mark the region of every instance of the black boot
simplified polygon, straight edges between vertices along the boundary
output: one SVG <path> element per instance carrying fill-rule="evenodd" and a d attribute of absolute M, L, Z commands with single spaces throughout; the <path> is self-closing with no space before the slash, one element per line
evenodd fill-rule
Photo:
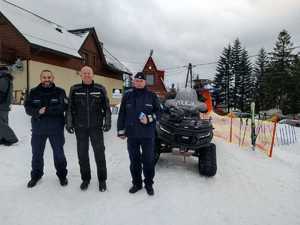
<path fill-rule="evenodd" d="M 129 193 L 133 194 L 142 189 L 142 185 L 135 185 L 135 184 L 129 189 Z"/>
<path fill-rule="evenodd" d="M 154 194 L 154 190 L 152 185 L 146 185 L 145 188 L 148 195 L 153 196 Z"/>
<path fill-rule="evenodd" d="M 101 181 L 103 182 L 99 182 L 99 191 L 102 192 L 106 191 L 107 187 L 106 185 L 106 181 Z"/>
<path fill-rule="evenodd" d="M 68 184 L 68 179 L 66 178 L 59 178 L 60 184 L 62 186 L 67 186 Z"/>
<path fill-rule="evenodd" d="M 3 140 L 0 144 L 2 144 L 6 146 L 10 146 L 18 142 L 17 140 L 11 141 L 10 142 L 5 140 Z"/>
<path fill-rule="evenodd" d="M 28 188 L 32 188 L 32 187 L 36 186 L 37 182 L 41 179 L 39 178 L 30 178 L 32 179 L 28 182 L 27 186 Z"/>
<path fill-rule="evenodd" d="M 86 190 L 88 188 L 90 181 L 86 181 L 86 180 L 82 182 L 80 186 L 81 191 L 82 190 Z"/>

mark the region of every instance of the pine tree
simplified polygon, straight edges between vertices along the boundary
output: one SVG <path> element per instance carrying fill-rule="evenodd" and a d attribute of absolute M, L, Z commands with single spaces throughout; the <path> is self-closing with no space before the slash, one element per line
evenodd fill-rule
<path fill-rule="evenodd" d="M 286 113 L 296 115 L 294 114 L 300 113 L 300 61 L 299 56 L 295 56 L 295 59 L 292 71 L 292 74 L 290 78 L 287 82 L 287 86 L 288 90 L 287 95 L 287 99 L 285 102 L 284 107 L 283 109 Z"/>
<path fill-rule="evenodd" d="M 293 83 L 295 86 L 295 88 L 291 90 L 297 90 L 294 93 L 294 104 L 295 106 L 292 113 L 295 114 L 300 114 L 300 55 L 298 54 L 296 58 L 295 65 L 294 75 L 294 79 Z"/>
<path fill-rule="evenodd" d="M 270 68 L 267 70 L 265 83 L 266 87 L 265 89 L 266 93 L 266 101 L 269 103 L 268 108 L 275 107 L 284 110 L 286 109 L 286 105 L 288 102 L 287 96 L 289 83 L 288 83 L 291 78 L 292 74 L 292 66 L 294 61 L 294 57 L 292 54 L 292 46 L 291 37 L 286 30 L 282 30 L 279 34 L 272 53 L 271 52 L 271 57 Z"/>
<path fill-rule="evenodd" d="M 241 78 L 242 74 L 241 67 L 242 49 L 240 40 L 237 38 L 234 42 L 232 49 L 232 70 L 234 82 L 233 85 L 233 104 L 234 108 L 239 108 L 241 100 L 241 98 L 240 100 L 241 95 L 239 87 L 241 87 Z"/>
<path fill-rule="evenodd" d="M 256 104 L 256 108 L 257 112 L 266 109 L 264 101 L 265 99 L 265 90 L 264 83 L 266 71 L 269 61 L 267 53 L 263 47 L 259 52 L 253 69 L 254 81 L 253 79 L 254 87 L 254 92 L 253 94 L 254 100 Z"/>
<path fill-rule="evenodd" d="M 232 86 L 233 77 L 232 74 L 232 63 L 231 54 L 232 48 L 230 44 L 228 47 L 223 50 L 222 54 L 219 59 L 217 65 L 215 80 L 215 85 L 218 90 L 219 90 L 218 103 L 226 106 L 229 113 L 231 106 L 232 108 L 232 91 L 233 93 Z"/>
<path fill-rule="evenodd" d="M 239 82 L 236 87 L 237 88 L 238 98 L 239 100 L 238 105 L 239 109 L 243 112 L 249 111 L 250 109 L 250 104 L 253 98 L 252 94 L 253 92 L 252 71 L 252 66 L 247 52 L 244 48 L 241 53 L 241 57 L 239 67 Z"/>

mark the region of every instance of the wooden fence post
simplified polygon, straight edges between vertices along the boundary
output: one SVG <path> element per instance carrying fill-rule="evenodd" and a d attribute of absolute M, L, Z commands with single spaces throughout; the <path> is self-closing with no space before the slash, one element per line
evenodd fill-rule
<path fill-rule="evenodd" d="M 274 123 L 273 133 L 272 136 L 272 140 L 270 150 L 269 155 L 270 159 L 272 156 L 274 143 L 276 131 L 277 122 L 277 118 L 276 121 Z"/>

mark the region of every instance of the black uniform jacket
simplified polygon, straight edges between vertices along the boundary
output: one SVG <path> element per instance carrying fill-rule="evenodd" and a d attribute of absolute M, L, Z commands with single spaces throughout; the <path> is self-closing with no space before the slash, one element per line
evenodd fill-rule
<path fill-rule="evenodd" d="M 65 122 L 64 113 L 66 109 L 66 105 L 67 101 L 65 92 L 62 88 L 56 87 L 54 83 L 49 87 L 43 87 L 40 83 L 38 86 L 30 90 L 30 91 L 26 98 L 25 105 L 25 110 L 28 115 L 32 116 L 31 120 L 32 126 L 32 132 L 36 134 L 54 134 L 58 132 L 63 131 Z M 38 112 L 41 107 L 46 107 L 46 113 L 41 115 Z"/>
<path fill-rule="evenodd" d="M 121 104 L 118 119 L 117 125 L 118 131 L 118 135 L 126 135 L 127 137 L 142 138 L 155 138 L 155 132 L 156 120 L 158 120 L 160 112 L 160 104 L 156 94 L 150 91 L 146 88 L 142 89 L 136 89 L 134 88 L 124 94 Z M 145 114 L 148 118 L 148 122 L 146 125 L 141 123 L 139 119 L 141 113 Z"/>
<path fill-rule="evenodd" d="M 110 106 L 105 87 L 99 84 L 93 83 L 90 85 L 86 85 L 82 83 L 81 84 L 77 84 L 71 87 L 69 97 L 69 101 L 67 117 L 67 124 L 69 127 L 80 128 L 84 128 L 103 127 L 103 121 L 104 119 L 106 124 L 111 123 L 111 113 Z"/>

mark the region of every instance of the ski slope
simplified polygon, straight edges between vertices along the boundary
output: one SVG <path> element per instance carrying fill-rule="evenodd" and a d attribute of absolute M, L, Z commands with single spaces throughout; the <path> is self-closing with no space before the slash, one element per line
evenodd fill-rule
<path fill-rule="evenodd" d="M 30 137 L 30 118 L 26 116 L 23 107 L 15 106 L 10 114 L 10 123 L 19 138 L 20 142 L 10 147 L 0 146 L 0 225 L 7 225 L 133 225 L 218 225 L 222 224 L 227 225 L 300 225 L 300 143 L 273 149 L 273 159 L 269 158 L 260 152 L 247 149 L 240 149 L 235 145 L 231 145 L 219 139 L 214 139 L 217 149 L 218 171 L 214 178 L 199 177 L 197 165 L 197 158 L 187 158 L 185 163 L 182 157 L 171 154 L 162 155 L 156 167 L 155 187 L 155 195 L 151 197 L 143 190 L 133 195 L 127 192 L 131 184 L 129 169 L 129 161 L 126 149 L 126 142 L 116 138 L 116 116 L 113 117 L 113 127 L 111 131 L 105 134 L 106 156 L 108 171 L 108 191 L 103 193 L 99 192 L 96 175 L 94 159 L 91 151 L 92 180 L 88 190 L 84 192 L 79 189 L 80 177 L 77 157 L 75 136 L 66 133 L 65 151 L 68 163 L 68 173 L 69 185 L 65 187 L 60 186 L 56 177 L 51 149 L 48 142 L 45 153 L 45 175 L 36 187 L 29 189 L 25 186 L 29 180 L 31 156 Z M 297 128 L 298 142 L 300 141 L 300 129 Z"/>

